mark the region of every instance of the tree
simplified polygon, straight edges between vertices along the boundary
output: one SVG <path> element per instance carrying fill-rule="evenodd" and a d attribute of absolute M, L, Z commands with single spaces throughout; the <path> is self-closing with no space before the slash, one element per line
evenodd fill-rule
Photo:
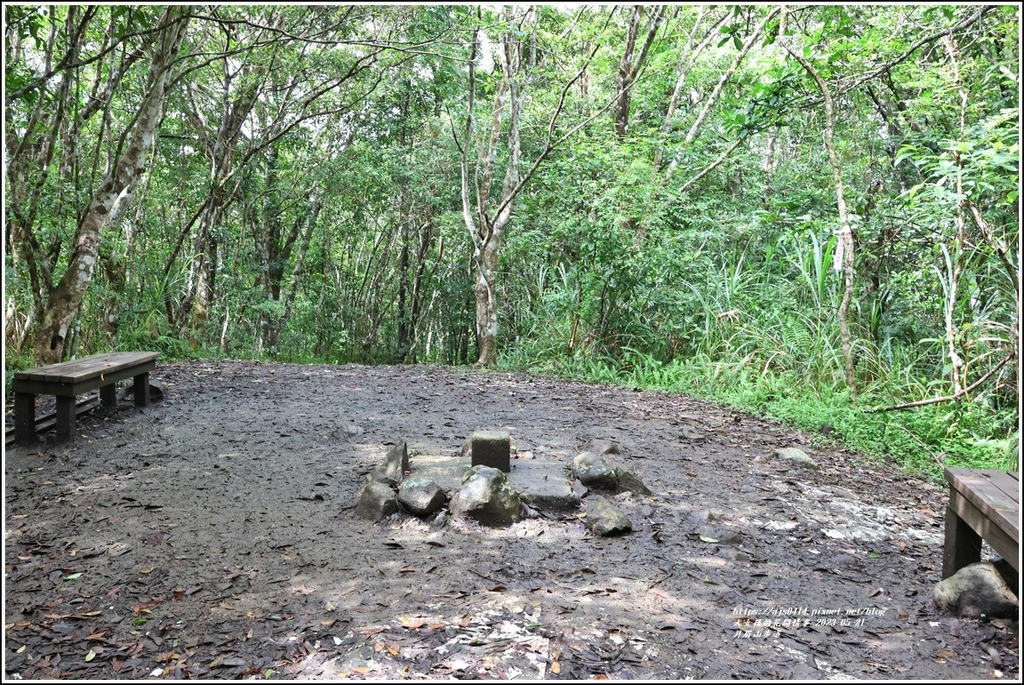
<path fill-rule="evenodd" d="M 73 319 L 97 267 L 103 230 L 118 223 L 130 203 L 136 188 L 146 170 L 147 158 L 158 135 L 168 90 L 190 17 L 190 9 L 182 7 L 167 7 L 160 15 L 153 30 L 145 34 L 139 57 L 123 60 L 120 66 L 107 74 L 105 86 L 95 93 L 93 103 L 102 103 L 118 85 L 127 69 L 147 53 L 149 70 L 141 101 L 130 122 L 122 131 L 108 164 L 109 170 L 84 207 L 77 212 L 78 220 L 72 247 L 62 274 L 55 285 L 50 278 L 52 261 L 46 262 L 34 230 L 34 218 L 46 176 L 41 176 L 27 214 L 19 212 L 25 206 L 16 199 L 9 211 L 16 216 L 11 223 L 13 239 L 19 246 L 35 283 L 34 355 L 38 363 L 60 362 Z M 20 140 L 10 139 L 12 185 L 25 189 L 24 166 L 33 145 L 41 145 L 46 151 L 41 160 L 49 167 L 62 133 L 68 131 L 68 121 L 83 121 L 100 105 L 88 104 L 81 110 L 72 111 L 72 85 L 80 85 L 78 70 L 96 58 L 84 59 L 80 53 L 88 28 L 97 15 L 96 8 L 86 8 L 80 16 L 75 8 L 69 8 L 63 27 L 66 51 L 59 63 L 45 74 L 15 93 L 20 97 L 37 96 L 40 107 L 47 99 L 40 91 L 55 75 L 60 78 L 53 128 L 48 135 L 39 129 L 43 116 L 37 116 Z M 75 183 L 73 165 L 60 164 L 57 171 L 67 183 Z M 57 45 L 58 25 L 52 22 L 47 54 L 52 56 Z M 106 46 L 121 41 L 103 33 Z M 72 135 L 64 140 L 69 147 L 76 144 Z"/>
<path fill-rule="evenodd" d="M 474 287 L 478 355 L 477 366 L 490 366 L 496 363 L 498 334 L 497 268 L 501 246 L 517 198 L 545 160 L 553 150 L 610 108 L 616 97 L 560 135 L 556 135 L 556 127 L 565 109 L 568 94 L 575 84 L 581 81 L 600 44 L 582 57 L 582 66 L 566 80 L 561 82 L 556 102 L 548 118 L 545 137 L 533 161 L 525 171 L 521 170 L 521 130 L 524 105 L 532 78 L 538 69 L 536 44 L 537 36 L 537 10 L 533 8 L 520 9 L 509 7 L 504 10 L 504 30 L 500 35 L 497 49 L 500 74 L 494 88 L 490 127 L 486 139 L 477 129 L 475 109 L 478 84 L 478 60 L 484 57 L 481 51 L 485 48 L 482 10 L 477 11 L 477 22 L 472 30 L 467 68 L 467 106 L 460 145 L 461 195 L 463 220 L 473 243 Z M 505 153 L 505 173 L 496 198 L 492 197 L 500 147 Z M 472 152 L 476 152 L 472 173 L 470 167 Z"/>

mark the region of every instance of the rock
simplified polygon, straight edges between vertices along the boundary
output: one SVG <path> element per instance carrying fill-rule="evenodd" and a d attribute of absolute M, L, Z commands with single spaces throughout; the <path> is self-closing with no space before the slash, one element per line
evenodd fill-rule
<path fill-rule="evenodd" d="M 588 487 L 605 489 L 614 491 L 618 486 L 618 477 L 613 466 L 601 456 L 588 452 L 582 452 L 575 457 L 572 463 L 572 471 L 576 478 L 584 485 Z"/>
<path fill-rule="evenodd" d="M 402 441 L 393 446 L 388 452 L 384 459 L 374 470 L 370 476 L 370 481 L 383 483 L 393 487 L 402 481 L 405 472 L 409 471 L 409 462 L 406 443 Z"/>
<path fill-rule="evenodd" d="M 687 424 L 683 424 L 678 434 L 679 439 L 685 441 L 703 441 L 706 437 L 703 432 Z"/>
<path fill-rule="evenodd" d="M 600 495 L 592 495 L 585 500 L 586 504 L 585 510 L 587 515 L 587 526 L 595 535 L 604 536 L 618 535 L 630 532 L 633 528 L 630 519 L 609 499 Z"/>
<path fill-rule="evenodd" d="M 571 491 L 577 498 L 577 499 L 581 500 L 589 493 L 589 489 L 585 486 L 577 479 L 573 479 L 571 483 Z"/>
<path fill-rule="evenodd" d="M 617 479 L 619 488 L 638 494 L 648 496 L 652 495 L 652 492 L 632 470 L 626 467 L 618 466 L 613 467 Z"/>
<path fill-rule="evenodd" d="M 397 512 L 398 504 L 394 490 L 386 483 L 371 480 L 362 490 L 359 502 L 355 510 L 355 515 L 374 521 L 378 521 Z"/>
<path fill-rule="evenodd" d="M 607 454 L 620 455 L 620 447 L 615 441 L 604 439 L 595 439 L 590 442 L 585 451 L 598 455 L 603 455 Z"/>
<path fill-rule="evenodd" d="M 487 466 L 473 466 L 466 473 L 463 484 L 453 497 L 451 511 L 453 515 L 475 521 L 481 524 L 494 527 L 510 525 L 521 519 L 521 506 L 518 495 L 508 482 L 504 473 L 498 469 Z"/>
<path fill-rule="evenodd" d="M 466 457 L 471 457 L 473 440 L 473 436 L 472 435 L 464 440 L 461 450 L 461 456 Z M 512 454 L 516 454 L 518 450 L 517 443 L 514 437 L 510 436 L 509 439 L 509 449 Z M 538 446 L 535 451 L 542 452 L 548 449 L 544 446 Z"/>
<path fill-rule="evenodd" d="M 1018 600 L 994 564 L 986 561 L 972 564 L 960 570 L 952 576 L 938 583 L 933 590 L 933 599 L 937 608 L 941 611 L 971 618 L 1007 618 L 1016 617 L 1018 613 Z"/>
<path fill-rule="evenodd" d="M 427 516 L 440 510 L 445 504 L 447 497 L 443 489 L 433 480 L 426 478 L 411 478 L 403 481 L 398 492 L 398 502 L 408 511 L 417 516 Z"/>
<path fill-rule="evenodd" d="M 795 465 L 816 470 L 820 468 L 815 461 L 799 448 L 794 447 L 776 448 L 773 453 L 774 457 L 787 461 Z"/>
<path fill-rule="evenodd" d="M 533 508 L 547 512 L 566 512 L 578 510 L 581 498 L 573 489 L 567 479 L 564 467 L 555 462 L 528 460 L 520 460 L 513 471 L 507 475 L 510 484 L 518 494 L 521 501 Z"/>
<path fill-rule="evenodd" d="M 485 466 L 495 468 L 503 472 L 507 473 L 511 470 L 510 463 L 511 448 L 509 432 L 504 431 L 477 431 L 471 437 L 471 466 Z"/>

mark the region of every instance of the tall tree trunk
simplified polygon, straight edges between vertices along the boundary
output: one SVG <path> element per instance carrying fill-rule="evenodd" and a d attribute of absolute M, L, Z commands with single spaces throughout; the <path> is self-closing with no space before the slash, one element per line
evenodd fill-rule
<path fill-rule="evenodd" d="M 829 87 L 818 71 L 802 54 L 802 49 L 794 50 L 786 46 L 787 52 L 796 59 L 815 82 L 822 95 L 825 113 L 824 141 L 828 152 L 837 199 L 837 207 L 840 223 L 839 239 L 834 258 L 834 267 L 843 273 L 843 292 L 838 311 L 842 350 L 846 380 L 852 403 L 856 401 L 857 391 L 852 350 L 852 338 L 849 321 L 855 278 L 854 240 L 848 207 L 846 203 L 841 164 L 835 144 L 835 122 L 834 103 Z"/>
<path fill-rule="evenodd" d="M 53 363 L 61 360 L 66 339 L 74 316 L 90 284 L 97 265 L 100 242 L 103 230 L 119 220 L 130 201 L 138 181 L 145 169 L 146 158 L 155 141 L 159 128 L 172 67 L 178 55 L 191 11 L 186 7 L 169 7 L 163 12 L 158 25 L 146 94 L 137 113 L 135 126 L 122 155 L 117 160 L 93 197 L 76 230 L 75 244 L 65 273 L 49 297 L 35 336 L 35 356 L 38 363 Z"/>
<path fill-rule="evenodd" d="M 519 17 L 514 16 L 515 8 L 508 8 L 505 24 L 511 29 L 503 36 L 500 54 L 501 80 L 496 89 L 489 140 L 476 140 L 475 116 L 476 65 L 481 28 L 474 29 L 468 65 L 468 98 L 461 150 L 461 196 L 464 222 L 473 242 L 474 295 L 476 306 L 476 330 L 478 346 L 477 366 L 492 366 L 497 360 L 498 310 L 497 285 L 497 269 L 504 232 L 511 217 L 515 201 L 541 164 L 556 147 L 606 111 L 615 103 L 614 99 L 594 114 L 577 123 L 558 138 L 554 137 L 555 124 L 563 111 L 567 95 L 573 85 L 582 80 L 599 46 L 595 47 L 576 74 L 563 85 L 555 109 L 548 122 L 546 141 L 526 172 L 520 173 L 520 119 L 525 93 L 523 58 L 522 31 L 514 31 L 512 26 L 535 22 L 536 16 L 532 7 Z M 507 166 L 498 201 L 491 205 L 491 188 L 498 148 L 504 137 L 507 156 Z M 470 173 L 470 147 L 476 147 L 475 174 Z M 506 101 L 508 108 L 507 133 L 503 126 Z M 470 191 L 472 179 L 476 197 Z"/>
<path fill-rule="evenodd" d="M 625 141 L 628 131 L 632 90 L 639 74 L 645 63 L 666 11 L 666 5 L 655 6 L 653 19 L 647 29 L 647 34 L 639 55 L 634 58 L 635 49 L 641 26 L 645 5 L 633 5 L 627 30 L 626 42 L 618 68 L 617 99 L 615 107 L 615 133 L 618 141 Z"/>
<path fill-rule="evenodd" d="M 502 37 L 501 56 L 502 79 L 495 95 L 490 134 L 485 147 L 480 143 L 480 159 L 477 165 L 475 212 L 470 196 L 469 152 L 473 137 L 474 125 L 475 67 L 478 35 L 475 31 L 470 59 L 469 98 L 462 155 L 462 185 L 463 217 L 474 244 L 473 260 L 475 275 L 473 290 L 476 304 L 476 331 L 478 347 L 477 366 L 493 366 L 497 359 L 498 311 L 496 282 L 498 259 L 505 228 L 511 216 L 515 199 L 521 188 L 519 181 L 520 145 L 519 127 L 522 102 L 518 80 L 521 67 L 522 43 L 511 31 Z M 509 126 L 507 136 L 508 160 L 498 208 L 491 217 L 490 193 L 498 147 L 501 141 L 506 103 L 509 111 Z"/>

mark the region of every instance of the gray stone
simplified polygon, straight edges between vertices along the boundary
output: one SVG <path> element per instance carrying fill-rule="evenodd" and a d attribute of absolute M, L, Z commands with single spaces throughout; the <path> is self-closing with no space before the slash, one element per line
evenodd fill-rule
<path fill-rule="evenodd" d="M 561 512 L 575 511 L 579 507 L 581 496 L 569 485 L 563 465 L 557 462 L 537 460 L 517 460 L 515 467 L 508 476 L 508 480 L 523 502 L 538 510 Z"/>
<path fill-rule="evenodd" d="M 804 467 L 817 470 L 819 468 L 818 464 L 801 449 L 794 447 L 786 447 L 774 449 L 773 456 L 798 466 Z"/>
<path fill-rule="evenodd" d="M 1018 616 L 1018 600 L 993 563 L 987 561 L 972 564 L 960 570 L 952 576 L 938 583 L 933 590 L 933 597 L 936 607 L 941 611 L 971 618 L 1010 618 Z"/>
<path fill-rule="evenodd" d="M 406 443 L 403 441 L 393 446 L 388 452 L 383 460 L 370 475 L 370 480 L 394 486 L 401 482 L 405 472 L 409 471 L 409 462 Z"/>
<path fill-rule="evenodd" d="M 465 473 L 470 467 L 470 461 L 468 457 L 457 457 L 438 455 L 414 455 L 410 459 L 411 476 L 418 478 L 427 478 L 434 481 L 448 493 L 452 493 L 461 486 Z"/>
<path fill-rule="evenodd" d="M 619 535 L 630 532 L 633 528 L 630 519 L 609 499 L 600 495 L 591 495 L 585 501 L 586 520 L 588 528 L 596 535 L 603 536 Z"/>
<path fill-rule="evenodd" d="M 595 439 L 590 442 L 585 451 L 599 455 L 611 454 L 616 455 L 620 455 L 620 446 L 614 441 L 606 439 Z"/>
<path fill-rule="evenodd" d="M 471 467 L 466 473 L 463 484 L 453 497 L 450 510 L 454 516 L 468 519 L 487 526 L 497 527 L 510 525 L 521 519 L 521 505 L 518 495 L 509 483 L 505 474 L 498 469 L 484 465 Z"/>
<path fill-rule="evenodd" d="M 509 434 L 505 431 L 476 431 L 471 438 L 471 466 L 488 466 L 507 473 L 511 470 L 510 463 L 511 447 Z"/>
<path fill-rule="evenodd" d="M 381 482 L 371 480 L 364 487 L 355 510 L 355 515 L 374 521 L 378 521 L 397 512 L 398 504 L 395 493 L 391 486 Z"/>
<path fill-rule="evenodd" d="M 473 437 L 472 435 L 464 440 L 460 453 L 462 457 L 470 457 L 472 452 Z M 509 449 L 512 454 L 516 454 L 518 450 L 517 442 L 515 438 L 510 435 L 509 440 Z M 543 446 L 537 448 L 537 451 L 543 451 L 548 449 Z"/>
<path fill-rule="evenodd" d="M 679 436 L 680 440 L 687 441 L 703 441 L 706 436 L 702 431 L 687 424 L 683 424 L 680 428 Z"/>
<path fill-rule="evenodd" d="M 619 488 L 638 494 L 648 496 L 654 494 L 631 469 L 621 466 L 613 466 L 617 479 Z"/>
<path fill-rule="evenodd" d="M 418 516 L 427 516 L 440 510 L 446 502 L 447 497 L 443 489 L 434 481 L 430 479 L 417 477 L 404 480 L 399 488 L 398 501 L 407 511 Z"/>
<path fill-rule="evenodd" d="M 577 455 L 572 462 L 572 472 L 581 483 L 587 487 L 614 490 L 618 487 L 618 477 L 614 468 L 604 457 L 588 452 L 584 452 Z"/>

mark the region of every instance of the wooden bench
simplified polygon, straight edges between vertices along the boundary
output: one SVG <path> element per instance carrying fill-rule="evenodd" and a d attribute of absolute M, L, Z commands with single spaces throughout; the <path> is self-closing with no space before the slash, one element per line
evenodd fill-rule
<path fill-rule="evenodd" d="M 982 538 L 1019 573 L 1020 488 L 1019 472 L 1009 473 L 997 470 L 981 470 L 961 468 L 947 468 L 943 471 L 950 486 L 950 499 L 946 514 L 943 577 L 947 578 L 965 566 L 980 561 Z"/>
<path fill-rule="evenodd" d="M 35 438 L 35 400 L 37 395 L 54 395 L 56 399 L 56 428 L 58 437 L 66 439 L 74 435 L 76 412 L 75 396 L 99 388 L 101 403 L 108 406 L 116 405 L 116 382 L 130 378 L 134 379 L 134 401 L 136 408 L 149 406 L 149 372 L 154 368 L 158 352 L 114 352 L 46 366 L 15 373 L 12 379 L 12 389 L 14 396 L 15 443 L 28 442 Z"/>

